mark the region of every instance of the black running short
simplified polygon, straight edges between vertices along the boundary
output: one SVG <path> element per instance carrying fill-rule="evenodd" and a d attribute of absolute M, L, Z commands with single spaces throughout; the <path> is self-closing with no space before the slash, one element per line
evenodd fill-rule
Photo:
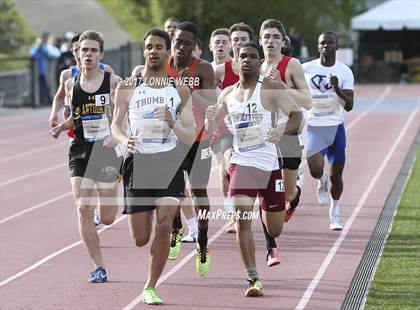
<path fill-rule="evenodd" d="M 299 140 L 298 135 L 284 135 L 278 144 L 282 155 L 282 168 L 293 170 L 297 170 L 301 164 L 302 152 L 302 147 Z"/>
<path fill-rule="evenodd" d="M 72 141 L 69 150 L 69 158 L 68 162 L 70 170 L 70 177 L 83 177 L 91 179 L 96 182 L 112 183 L 116 181 L 119 175 L 122 162 L 122 158 L 118 158 L 114 149 L 114 148 L 105 148 L 102 141 L 90 142 L 81 141 L 76 139 L 77 140 Z"/>
<path fill-rule="evenodd" d="M 185 154 L 178 146 L 175 149 L 165 152 L 150 154 L 143 154 L 137 153 L 126 158 L 123 165 L 124 201 L 124 214 L 130 214 L 154 210 L 156 200 L 163 197 L 170 197 L 180 199 L 184 198 L 185 182 L 182 164 Z"/>

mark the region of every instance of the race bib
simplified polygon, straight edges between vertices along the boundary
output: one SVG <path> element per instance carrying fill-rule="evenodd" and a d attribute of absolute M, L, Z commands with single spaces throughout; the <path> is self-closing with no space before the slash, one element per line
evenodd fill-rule
<path fill-rule="evenodd" d="M 336 98 L 328 95 L 318 95 L 312 97 L 313 105 L 312 110 L 313 108 L 313 114 L 316 116 L 323 116 L 332 115 L 335 113 L 336 107 Z"/>
<path fill-rule="evenodd" d="M 203 160 L 211 157 L 211 148 L 209 147 L 207 148 L 205 148 L 201 150 L 201 155 L 200 159 Z"/>
<path fill-rule="evenodd" d="M 110 103 L 109 94 L 107 93 L 108 94 L 103 94 L 95 95 L 95 106 L 104 106 L 109 104 Z"/>
<path fill-rule="evenodd" d="M 257 149 L 263 147 L 265 143 L 260 131 L 259 127 L 252 122 L 242 122 L 235 125 L 237 140 L 240 153 L 241 152 L 245 152 Z"/>
<path fill-rule="evenodd" d="M 144 132 L 143 137 L 143 143 L 164 143 L 167 141 L 168 127 L 163 120 L 161 120 L 154 118 L 154 113 L 150 112 L 143 115 Z"/>
<path fill-rule="evenodd" d="M 110 131 L 109 122 L 107 116 L 103 114 L 95 115 L 82 116 L 81 118 L 83 130 L 84 137 L 86 141 L 91 142 L 99 140 L 103 140 L 110 135 Z"/>

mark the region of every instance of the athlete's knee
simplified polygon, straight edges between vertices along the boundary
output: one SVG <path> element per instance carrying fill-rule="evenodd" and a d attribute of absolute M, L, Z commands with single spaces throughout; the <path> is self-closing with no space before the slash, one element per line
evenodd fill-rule
<path fill-rule="evenodd" d="M 172 228 L 172 222 L 166 219 L 161 219 L 163 220 L 157 220 L 155 230 L 155 235 L 159 237 L 162 237 L 169 236 L 171 232 Z"/>
<path fill-rule="evenodd" d="M 115 216 L 111 215 L 101 215 L 100 218 L 100 222 L 105 225 L 110 225 L 114 222 L 115 218 Z"/>
<path fill-rule="evenodd" d="M 320 179 L 321 178 L 323 174 L 323 170 L 321 168 L 317 167 L 310 167 L 310 173 L 312 177 L 316 179 Z"/>
<path fill-rule="evenodd" d="M 90 211 L 90 207 L 82 204 L 80 202 L 78 203 L 77 204 L 77 208 L 79 216 L 83 219 L 85 219 L 89 216 L 91 212 Z"/>
<path fill-rule="evenodd" d="M 267 232 L 268 232 L 270 236 L 274 238 L 279 237 L 282 232 L 282 225 L 279 225 L 275 227 L 268 227 L 267 225 Z"/>
<path fill-rule="evenodd" d="M 146 245 L 149 241 L 150 239 L 150 235 L 143 234 L 141 235 L 136 235 L 132 236 L 133 241 L 136 247 L 142 247 Z"/>

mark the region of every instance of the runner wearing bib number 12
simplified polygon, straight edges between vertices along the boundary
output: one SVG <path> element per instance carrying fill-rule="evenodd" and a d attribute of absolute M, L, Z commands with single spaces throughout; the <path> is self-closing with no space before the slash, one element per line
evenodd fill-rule
<path fill-rule="evenodd" d="M 251 229 L 252 221 L 248 212 L 252 212 L 256 196 L 260 197 L 262 212 L 262 220 L 266 226 L 269 234 L 273 237 L 278 237 L 281 233 L 284 219 L 285 201 L 285 190 L 276 145 L 279 140 L 279 132 L 276 128 L 272 128 L 272 115 L 279 112 L 289 116 L 287 130 L 296 130 L 299 126 L 301 119 L 301 113 L 291 113 L 298 110 L 297 106 L 285 90 L 283 85 L 265 78 L 259 74 L 263 55 L 256 43 L 246 43 L 240 48 L 238 61 L 240 78 L 239 82 L 224 89 L 219 97 L 217 105 L 208 107 L 206 117 L 208 126 L 210 131 L 216 130 L 223 119 L 228 114 L 235 131 L 233 146 L 234 150 L 230 162 L 230 194 L 233 200 L 233 206 L 238 215 L 237 240 L 243 262 L 246 268 L 249 286 L 245 293 L 247 297 L 262 296 L 262 285 L 256 269 L 255 252 L 255 247 Z"/>
<path fill-rule="evenodd" d="M 112 98 L 115 89 L 120 78 L 115 75 L 100 70 L 98 66 L 100 60 L 103 56 L 103 39 L 101 33 L 89 30 L 82 33 L 79 40 L 80 44 L 80 50 L 81 70 L 76 79 L 71 79 L 66 82 L 65 87 L 66 94 L 72 106 L 72 116 L 51 130 L 52 137 L 57 138 L 63 130 L 75 128 L 75 139 L 71 143 L 69 151 L 69 163 L 73 195 L 78 209 L 79 228 L 80 236 L 95 267 L 88 279 L 89 282 L 96 283 L 108 281 L 100 249 L 99 238 L 93 220 L 94 209 L 98 204 L 99 196 L 99 212 L 101 222 L 106 225 L 112 224 L 118 211 L 118 194 L 117 180 L 122 160 L 117 157 L 118 143 L 110 136 L 110 124 L 113 109 Z"/>
<path fill-rule="evenodd" d="M 337 36 L 332 32 L 325 32 L 320 35 L 318 40 L 319 58 L 303 65 L 305 76 L 312 94 L 313 107 L 307 114 L 308 129 L 307 144 L 308 165 L 312 176 L 319 180 L 317 193 L 319 202 L 323 204 L 328 204 L 329 197 L 328 192 L 328 175 L 324 170 L 324 156 L 327 155 L 330 166 L 331 194 L 330 208 L 329 213 L 331 230 L 340 230 L 344 227 L 341 222 L 339 210 L 339 200 L 343 191 L 343 182 L 342 175 L 345 163 L 345 154 L 346 140 L 343 119 L 344 111 L 351 111 L 353 107 L 353 89 L 354 79 L 351 69 L 342 63 L 336 60 Z"/>

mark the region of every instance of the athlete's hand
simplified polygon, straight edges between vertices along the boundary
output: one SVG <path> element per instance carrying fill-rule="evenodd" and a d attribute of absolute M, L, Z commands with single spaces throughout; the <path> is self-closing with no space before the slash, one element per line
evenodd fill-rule
<path fill-rule="evenodd" d="M 115 148 L 118 144 L 117 140 L 116 140 L 110 135 L 111 136 L 107 136 L 103 142 L 103 146 L 107 148 Z"/>
<path fill-rule="evenodd" d="M 137 129 L 135 135 L 131 135 L 129 136 L 124 144 L 124 147 L 131 153 L 136 153 L 137 151 L 137 150 L 136 146 L 139 140 L 139 133 Z"/>
<path fill-rule="evenodd" d="M 62 131 L 63 130 L 61 125 L 61 124 L 54 127 L 50 130 L 50 134 L 53 138 L 57 139 L 60 135 L 60 134 Z"/>
<path fill-rule="evenodd" d="M 267 141 L 275 144 L 279 143 L 280 140 L 282 135 L 281 130 L 279 128 L 275 128 L 271 127 L 267 135 Z"/>
<path fill-rule="evenodd" d="M 58 115 L 56 114 L 51 114 L 49 120 L 50 129 L 51 128 L 56 127 L 58 124 Z"/>
<path fill-rule="evenodd" d="M 280 82 L 281 80 L 280 73 L 278 69 L 277 68 L 273 68 L 269 73 L 267 76 L 268 79 L 274 80 Z"/>
<path fill-rule="evenodd" d="M 331 75 L 330 78 L 330 82 L 331 84 L 334 88 L 335 89 L 339 88 L 338 87 L 339 81 L 337 76 L 335 76 Z"/>
<path fill-rule="evenodd" d="M 175 125 L 176 122 L 172 115 L 172 114 L 169 108 L 169 107 L 164 106 L 166 107 L 159 107 L 154 111 L 154 115 L 156 119 L 162 120 L 168 125 L 170 129 L 173 129 Z"/>
<path fill-rule="evenodd" d="M 209 105 L 207 108 L 206 113 L 206 117 L 208 120 L 209 121 L 215 121 L 216 115 L 216 106 L 212 105 Z"/>

